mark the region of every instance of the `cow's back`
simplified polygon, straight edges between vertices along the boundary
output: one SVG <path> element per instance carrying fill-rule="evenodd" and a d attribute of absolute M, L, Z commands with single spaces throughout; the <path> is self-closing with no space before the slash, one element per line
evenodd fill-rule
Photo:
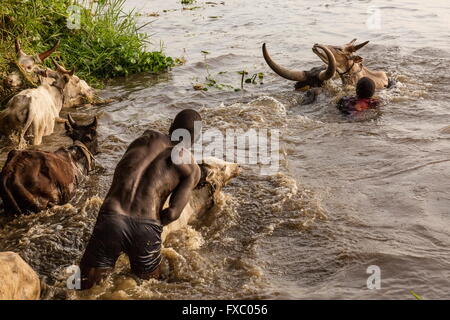
<path fill-rule="evenodd" d="M 55 102 L 55 100 L 52 96 L 49 91 L 51 86 L 48 85 L 42 85 L 34 91 L 31 97 L 30 110 L 33 116 L 33 121 L 32 125 L 33 135 L 41 137 L 49 135 L 53 133 L 56 119 L 59 115 L 59 111 L 62 109 Z"/>
<path fill-rule="evenodd" d="M 58 103 L 51 93 L 52 88 L 48 85 L 43 85 L 34 89 L 27 89 L 14 96 L 6 105 L 6 109 L 1 112 L 0 117 L 0 124 L 3 134 L 10 135 L 14 132 L 18 132 L 22 135 L 31 134 L 36 137 L 35 141 L 39 144 L 42 137 L 53 133 L 54 129 L 55 121 L 59 114 L 62 104 Z"/>

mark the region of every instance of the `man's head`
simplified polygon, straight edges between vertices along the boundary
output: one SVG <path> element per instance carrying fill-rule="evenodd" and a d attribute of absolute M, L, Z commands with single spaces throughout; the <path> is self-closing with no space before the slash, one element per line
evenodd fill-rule
<path fill-rule="evenodd" d="M 374 95 L 375 91 L 375 84 L 373 80 L 367 77 L 362 77 L 358 82 L 356 86 L 356 93 L 358 98 L 361 99 L 366 99 L 370 98 Z"/>
<path fill-rule="evenodd" d="M 182 131 L 175 131 L 181 129 L 187 130 L 190 135 L 191 140 L 190 142 L 191 146 L 199 137 L 201 132 L 201 123 L 202 119 L 199 113 L 194 110 L 190 109 L 185 109 L 178 113 L 174 119 L 169 130 L 169 135 L 173 141 L 182 141 L 184 136 L 185 136 Z M 199 127 L 195 131 L 195 125 L 196 121 Z"/>

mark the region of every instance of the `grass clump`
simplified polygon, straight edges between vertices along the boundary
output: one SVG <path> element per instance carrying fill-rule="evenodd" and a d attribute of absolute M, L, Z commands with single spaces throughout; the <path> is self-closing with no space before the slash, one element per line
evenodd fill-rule
<path fill-rule="evenodd" d="M 158 73 L 169 69 L 174 63 L 173 59 L 165 56 L 162 50 L 151 52 L 146 51 L 146 45 L 149 41 L 149 36 L 141 31 L 142 27 L 137 25 L 135 12 L 125 12 L 124 6 L 125 0 L 15 0 L 2 0 L 2 5 L 0 9 L 0 56 L 14 56 L 14 39 L 19 38 L 25 51 L 30 54 L 41 52 L 52 46 L 59 39 L 61 43 L 58 51 L 63 64 L 68 68 L 75 68 L 78 75 L 92 83 L 99 84 L 102 80 L 142 72 Z M 70 23 L 79 25 L 79 27 L 67 28 Z"/>

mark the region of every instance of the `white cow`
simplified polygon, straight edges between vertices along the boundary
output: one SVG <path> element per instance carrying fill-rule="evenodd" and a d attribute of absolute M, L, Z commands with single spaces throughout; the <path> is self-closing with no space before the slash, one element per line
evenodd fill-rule
<path fill-rule="evenodd" d="M 36 85 L 47 83 L 52 83 L 53 79 L 42 76 L 46 72 L 50 72 L 53 70 L 42 67 L 41 63 L 51 55 L 59 47 L 59 41 L 50 49 L 42 53 L 32 56 L 25 53 L 22 49 L 18 39 L 15 44 L 17 56 L 17 61 L 14 67 L 14 71 L 10 72 L 3 82 L 4 88 L 12 91 L 13 94 L 25 89 L 30 88 Z M 91 87 L 83 80 L 74 75 L 64 89 L 63 107 L 68 108 L 85 104 L 98 102 L 95 90 Z M 68 73 L 66 69 L 54 61 L 57 72 Z M 25 73 L 30 83 L 25 82 L 24 77 Z M 33 86 L 30 85 L 31 82 Z"/>
<path fill-rule="evenodd" d="M 10 137 L 15 133 L 19 134 L 20 142 L 31 136 L 31 144 L 36 145 L 41 144 L 43 136 L 51 135 L 54 130 L 55 120 L 59 117 L 59 113 L 63 106 L 63 93 L 66 86 L 73 76 L 73 72 L 67 71 L 63 73 L 59 71 L 44 70 L 42 75 L 53 80 L 51 84 L 46 82 L 42 84 L 37 88 L 24 90 L 15 96 L 7 103 L 6 108 L 0 114 L 0 132 Z"/>

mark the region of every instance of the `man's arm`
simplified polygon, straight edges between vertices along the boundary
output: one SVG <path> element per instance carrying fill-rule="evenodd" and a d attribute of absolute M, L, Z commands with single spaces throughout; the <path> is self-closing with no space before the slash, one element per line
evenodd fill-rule
<path fill-rule="evenodd" d="M 169 207 L 163 210 L 160 215 L 163 226 L 167 225 L 172 222 L 179 218 L 183 210 L 189 201 L 192 191 L 196 187 L 199 182 L 201 174 L 200 168 L 195 164 L 189 165 L 189 169 L 190 173 L 186 176 L 181 181 L 172 193 L 170 198 Z M 185 167 L 183 171 L 186 171 L 186 164 L 179 167 Z"/>

